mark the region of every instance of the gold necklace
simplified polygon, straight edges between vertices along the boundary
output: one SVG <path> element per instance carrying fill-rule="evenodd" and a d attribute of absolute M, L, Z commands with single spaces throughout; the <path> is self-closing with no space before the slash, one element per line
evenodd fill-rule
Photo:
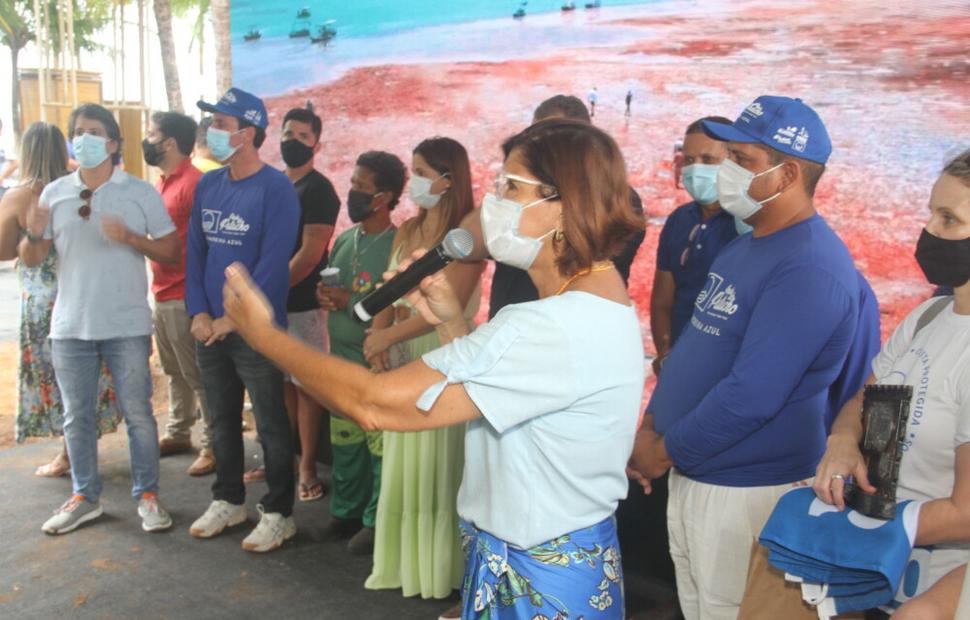
<path fill-rule="evenodd" d="M 590 274 L 590 273 L 606 271 L 612 269 L 614 266 L 612 262 L 605 262 L 591 267 L 591 268 L 578 272 L 566 280 L 566 281 L 557 292 L 556 295 L 562 294 L 571 284 L 579 278 Z"/>

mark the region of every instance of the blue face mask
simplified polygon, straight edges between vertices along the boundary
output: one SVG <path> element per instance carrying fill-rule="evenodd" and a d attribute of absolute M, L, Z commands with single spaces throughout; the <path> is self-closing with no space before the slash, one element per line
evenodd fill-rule
<path fill-rule="evenodd" d="M 224 130 L 208 127 L 206 134 L 206 138 L 207 144 L 213 156 L 220 161 L 227 161 L 237 151 L 239 147 L 234 147 L 230 145 L 231 136 L 239 132 L 231 132 Z"/>
<path fill-rule="evenodd" d="M 81 168 L 95 168 L 107 159 L 108 153 L 106 148 L 108 140 L 103 137 L 85 133 L 74 137 L 72 141 L 72 145 L 74 152 L 74 156 Z"/>
<path fill-rule="evenodd" d="M 740 236 L 751 232 L 754 230 L 752 226 L 748 224 L 743 220 L 739 218 L 735 217 L 734 220 L 736 230 Z"/>
<path fill-rule="evenodd" d="M 682 169 L 682 182 L 685 188 L 694 200 L 703 205 L 710 205 L 718 200 L 717 184 L 717 177 L 719 165 L 705 164 L 691 164 Z"/>

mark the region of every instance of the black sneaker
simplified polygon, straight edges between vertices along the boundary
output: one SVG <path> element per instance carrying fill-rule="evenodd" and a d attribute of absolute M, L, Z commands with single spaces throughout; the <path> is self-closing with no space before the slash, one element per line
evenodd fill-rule
<path fill-rule="evenodd" d="M 362 525 L 359 519 L 343 519 L 331 516 L 330 520 L 318 534 L 317 539 L 324 542 L 331 542 L 350 538 L 361 529 Z"/>
<path fill-rule="evenodd" d="M 363 527 L 348 541 L 348 551 L 353 554 L 362 556 L 371 555 L 373 552 L 375 540 L 375 532 L 374 528 Z"/>

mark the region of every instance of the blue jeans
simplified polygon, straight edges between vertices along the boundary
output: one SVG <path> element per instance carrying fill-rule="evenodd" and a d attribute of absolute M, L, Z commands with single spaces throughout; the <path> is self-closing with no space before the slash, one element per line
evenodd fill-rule
<path fill-rule="evenodd" d="M 97 432 L 96 411 L 101 361 L 105 362 L 113 377 L 118 405 L 125 419 L 129 442 L 130 463 L 133 485 L 132 496 L 139 500 L 145 492 L 158 492 L 159 470 L 158 432 L 151 405 L 152 384 L 149 365 L 150 336 L 141 336 L 100 340 L 52 339 L 52 357 L 56 378 L 65 408 L 64 433 L 72 468 L 73 492 L 95 503 L 99 499 L 102 487 L 97 460 Z"/>
<path fill-rule="evenodd" d="M 294 451 L 292 434 L 283 396 L 283 374 L 269 360 L 254 350 L 234 332 L 221 341 L 208 346 L 196 342 L 196 355 L 212 423 L 212 446 L 216 461 L 216 479 L 212 487 L 214 499 L 240 505 L 245 502 L 244 467 L 244 448 L 242 436 L 242 414 L 244 390 L 249 392 L 259 437 L 263 447 L 268 491 L 260 500 L 265 512 L 291 516 L 294 501 L 295 485 L 293 465 Z"/>

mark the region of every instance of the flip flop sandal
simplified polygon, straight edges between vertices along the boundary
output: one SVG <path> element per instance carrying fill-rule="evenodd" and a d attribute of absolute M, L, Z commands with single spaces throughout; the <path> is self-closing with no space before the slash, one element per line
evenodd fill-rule
<path fill-rule="evenodd" d="M 57 465 L 53 462 L 38 467 L 35 471 L 35 476 L 51 478 L 57 478 L 65 476 L 70 473 L 71 469 L 69 463 L 66 467 Z"/>
<path fill-rule="evenodd" d="M 255 482 L 265 481 L 266 475 L 265 467 L 260 466 L 244 473 L 243 478 L 244 483 L 248 483 Z"/>
<path fill-rule="evenodd" d="M 315 480 L 308 483 L 300 482 L 299 485 L 299 500 L 302 502 L 310 502 L 317 501 L 323 498 L 326 492 L 326 490 L 323 484 L 320 480 Z"/>

